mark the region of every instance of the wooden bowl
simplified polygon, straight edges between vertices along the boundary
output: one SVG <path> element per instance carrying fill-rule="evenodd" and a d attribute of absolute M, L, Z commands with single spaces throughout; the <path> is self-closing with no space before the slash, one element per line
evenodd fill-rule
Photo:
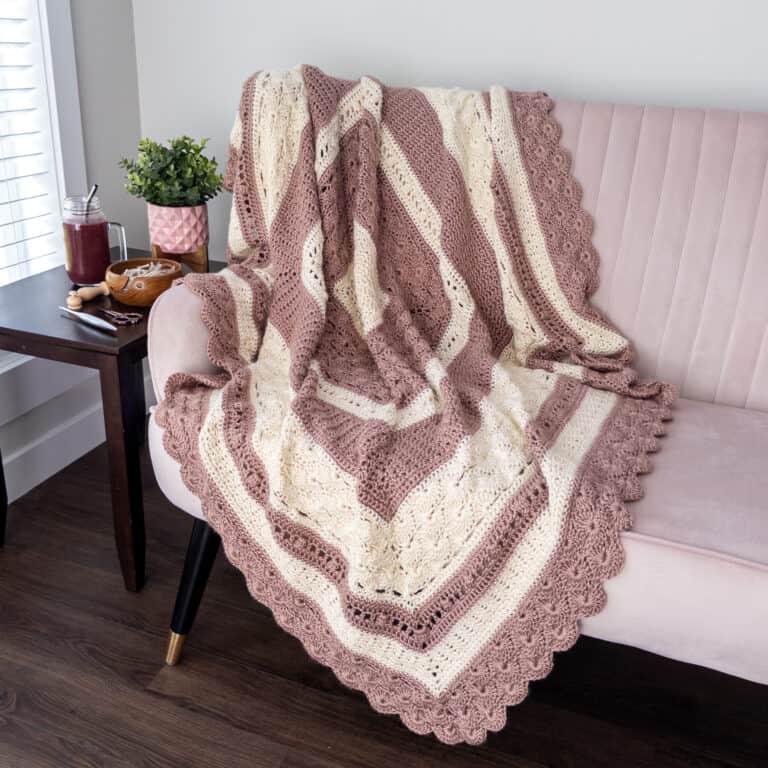
<path fill-rule="evenodd" d="M 106 271 L 105 280 L 114 299 L 126 305 L 144 307 L 150 306 L 159 295 L 170 287 L 173 281 L 182 276 L 182 269 L 180 263 L 170 259 L 160 258 L 139 258 L 116 262 L 110 265 Z M 167 272 L 159 275 L 128 277 L 123 274 L 126 270 L 153 263 L 163 263 L 173 268 Z"/>

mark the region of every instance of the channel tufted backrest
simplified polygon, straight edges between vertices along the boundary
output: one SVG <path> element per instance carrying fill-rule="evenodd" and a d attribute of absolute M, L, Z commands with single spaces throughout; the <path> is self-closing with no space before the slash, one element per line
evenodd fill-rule
<path fill-rule="evenodd" d="M 555 113 L 563 128 L 563 142 L 573 155 L 573 172 L 584 188 L 584 207 L 595 217 L 595 244 L 601 256 L 601 283 L 594 301 L 636 345 L 640 372 L 676 383 L 684 397 L 768 411 L 768 114 L 650 108 L 566 102 L 557 104 Z"/>

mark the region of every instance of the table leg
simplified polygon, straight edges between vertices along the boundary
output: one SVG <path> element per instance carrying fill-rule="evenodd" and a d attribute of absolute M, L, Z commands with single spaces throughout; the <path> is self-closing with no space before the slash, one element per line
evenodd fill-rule
<path fill-rule="evenodd" d="M 140 462 L 140 447 L 143 441 L 145 414 L 139 412 L 138 405 L 144 402 L 143 381 L 141 374 L 141 360 L 131 360 L 125 355 L 105 356 L 100 368 L 100 377 L 109 462 L 113 516 L 116 544 L 125 586 L 128 591 L 137 591 L 142 588 L 145 576 L 145 535 Z"/>
<path fill-rule="evenodd" d="M 3 466 L 2 463 L 2 458 L 0 455 L 0 546 L 3 546 L 5 539 L 5 534 L 7 518 L 8 499 Z"/>
<path fill-rule="evenodd" d="M 146 416 L 147 412 L 144 385 L 144 374 L 142 361 L 140 360 L 135 362 L 131 367 L 133 378 L 132 384 L 134 395 L 132 399 L 136 410 L 135 417 L 137 423 L 139 444 L 143 447 L 146 436 Z"/>

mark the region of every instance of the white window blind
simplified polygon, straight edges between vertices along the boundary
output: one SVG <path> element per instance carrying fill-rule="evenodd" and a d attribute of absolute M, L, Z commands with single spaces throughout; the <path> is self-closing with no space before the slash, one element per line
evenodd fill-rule
<path fill-rule="evenodd" d="M 0 286 L 63 263 L 64 256 L 60 217 L 63 188 L 61 165 L 57 156 L 55 100 L 52 90 L 49 48 L 47 44 L 43 0 L 0 0 Z"/>

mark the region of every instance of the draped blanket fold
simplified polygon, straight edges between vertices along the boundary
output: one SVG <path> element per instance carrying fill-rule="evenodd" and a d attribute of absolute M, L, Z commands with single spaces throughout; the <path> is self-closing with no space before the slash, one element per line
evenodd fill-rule
<path fill-rule="evenodd" d="M 478 743 L 505 724 L 506 708 L 524 699 L 529 683 L 549 673 L 553 655 L 576 642 L 579 618 L 599 612 L 606 601 L 602 583 L 620 570 L 623 556 L 618 534 L 630 524 L 624 501 L 640 497 L 638 474 L 647 471 L 674 394 L 668 385 L 637 380 L 629 342 L 587 302 L 597 285 L 598 257 L 591 243 L 592 227 L 552 115 L 553 101 L 542 93 L 389 88 L 372 79 L 340 80 L 306 66 L 285 73 L 259 72 L 246 82 L 233 130 L 225 182 L 234 195 L 228 237 L 229 268 L 218 274 L 186 276 L 184 283 L 200 297 L 216 375 L 173 374 L 158 413 L 166 446 L 254 596 L 272 610 L 277 621 L 347 685 L 364 691 L 376 711 L 398 714 L 410 729 L 450 742 Z"/>

